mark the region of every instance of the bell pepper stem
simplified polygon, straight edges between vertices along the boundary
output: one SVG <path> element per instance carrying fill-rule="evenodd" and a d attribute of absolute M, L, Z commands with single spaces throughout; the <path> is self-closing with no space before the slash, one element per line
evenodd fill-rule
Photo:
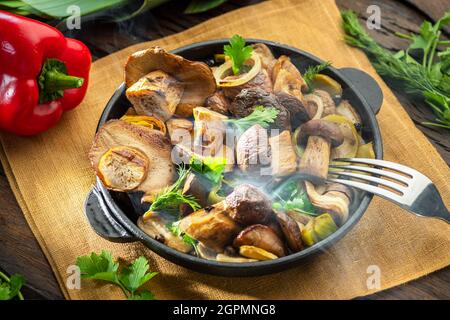
<path fill-rule="evenodd" d="M 46 73 L 45 82 L 45 87 L 48 92 L 54 92 L 67 89 L 74 88 L 78 88 L 83 85 L 84 79 L 79 77 L 71 76 L 65 74 L 55 70 L 51 70 Z"/>

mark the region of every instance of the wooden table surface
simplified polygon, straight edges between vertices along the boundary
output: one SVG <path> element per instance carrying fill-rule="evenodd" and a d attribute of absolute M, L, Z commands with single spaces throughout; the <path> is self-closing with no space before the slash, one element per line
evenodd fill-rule
<path fill-rule="evenodd" d="M 0 167 L 0 266 L 8 273 L 22 273 L 28 281 L 23 291 L 27 299 L 63 299 L 62 294 L 47 261 L 26 222 L 10 188 L 4 173 Z M 107 23 L 83 23 L 83 28 L 75 33 L 66 35 L 78 38 L 86 43 L 91 50 L 94 58 L 98 58 L 135 43 L 160 38 L 186 29 L 208 19 L 237 8 L 261 2 L 257 0 L 231 0 L 222 6 L 207 13 L 192 15 L 183 15 L 183 3 L 173 1 L 132 20 L 121 24 Z M 380 5 L 382 16 L 382 30 L 370 30 L 370 34 L 386 48 L 397 50 L 404 48 L 407 42 L 394 36 L 393 33 L 397 31 L 402 33 L 417 32 L 420 24 L 425 19 L 435 21 L 446 11 L 450 10 L 450 0 L 408 0 L 404 1 L 376 0 L 336 0 L 337 5 L 343 9 L 351 8 L 360 15 L 362 21 L 367 17 L 366 8 L 371 4 Z M 450 268 L 448 267 L 425 277 L 397 287 L 366 297 L 370 299 L 450 299 Z M 421 121 L 432 116 L 430 110 L 420 102 L 412 101 L 394 88 L 394 91 L 419 128 L 430 140 L 450 166 L 450 131 L 431 129 L 420 125 Z M 443 32 L 448 38 L 450 27 Z"/>

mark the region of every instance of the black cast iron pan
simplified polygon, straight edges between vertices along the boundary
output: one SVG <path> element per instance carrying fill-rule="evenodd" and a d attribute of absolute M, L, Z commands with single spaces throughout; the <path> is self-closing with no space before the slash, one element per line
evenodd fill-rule
<path fill-rule="evenodd" d="M 249 263 L 228 263 L 207 260 L 177 251 L 153 239 L 136 226 L 136 222 L 138 217 L 144 213 L 147 208 L 140 204 L 140 196 L 110 191 L 106 189 L 97 177 L 96 185 L 88 195 L 85 206 L 88 219 L 94 230 L 101 236 L 113 242 L 130 242 L 139 241 L 161 256 L 177 264 L 199 272 L 227 276 L 252 276 L 278 272 L 296 265 L 305 258 L 322 251 L 338 241 L 342 237 L 357 223 L 367 208 L 372 198 L 370 194 L 361 194 L 358 200 L 354 201 L 350 209 L 351 215 L 344 225 L 339 228 L 336 232 L 324 240 L 300 252 L 274 260 Z M 377 121 L 375 116 L 381 107 L 383 97 L 381 89 L 372 77 L 360 70 L 352 68 L 337 69 L 330 67 L 324 72 L 340 83 L 343 88 L 343 98 L 348 99 L 357 110 L 362 118 L 362 129 L 363 137 L 369 141 L 373 141 L 376 158 L 382 159 L 382 146 L 381 137 Z M 286 45 L 263 40 L 250 39 L 246 42 L 253 43 L 262 42 L 269 46 L 276 57 L 283 55 L 289 56 L 295 65 L 303 72 L 307 66 L 322 63 L 322 60 L 308 53 Z M 223 46 L 229 41 L 224 39 L 196 43 L 171 51 L 191 60 L 204 61 L 210 61 L 214 54 L 223 51 Z M 102 126 L 108 120 L 121 117 L 131 105 L 125 97 L 125 86 L 123 83 L 113 95 L 107 105 L 100 119 L 98 126 Z"/>

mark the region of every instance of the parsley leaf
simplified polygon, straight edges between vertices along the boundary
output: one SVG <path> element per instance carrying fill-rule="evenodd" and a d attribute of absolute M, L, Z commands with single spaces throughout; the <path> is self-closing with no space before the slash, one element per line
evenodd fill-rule
<path fill-rule="evenodd" d="M 303 77 L 308 86 L 308 88 L 310 92 L 314 89 L 313 84 L 314 77 L 321 72 L 330 66 L 331 66 L 331 62 L 327 61 L 327 62 L 312 66 L 308 66 L 305 72 Z"/>
<path fill-rule="evenodd" d="M 274 122 L 280 111 L 272 107 L 266 108 L 262 106 L 257 106 L 252 113 L 246 117 L 237 119 L 227 119 L 223 121 L 233 125 L 237 128 L 240 133 L 245 132 L 249 128 L 254 125 L 259 124 L 264 128 L 268 128 L 270 124 Z"/>
<path fill-rule="evenodd" d="M 136 290 L 137 290 L 155 276 L 158 274 L 155 272 L 148 272 L 149 267 L 147 259 L 142 256 L 136 259 L 130 266 L 126 267 L 120 272 L 119 269 L 119 263 L 113 261 L 111 253 L 104 250 L 100 254 L 92 253 L 86 256 L 81 256 L 76 259 L 76 264 L 80 269 L 82 276 L 82 278 L 87 279 L 99 280 L 111 283 L 119 286 L 127 298 L 133 300 L 150 300 L 150 296 L 154 299 L 153 295 L 148 291 L 143 291 L 136 295 Z"/>
<path fill-rule="evenodd" d="M 316 215 L 316 211 L 314 207 L 311 203 L 308 197 L 306 192 L 298 185 L 297 181 L 292 179 L 284 183 L 273 192 L 273 197 L 274 201 L 272 205 L 274 209 L 286 211 L 294 211 L 310 215 Z"/>
<path fill-rule="evenodd" d="M 250 46 L 246 46 L 246 42 L 240 35 L 235 35 L 229 40 L 229 44 L 224 46 L 224 54 L 230 58 L 232 62 L 232 68 L 234 75 L 239 74 L 240 69 L 246 60 L 250 58 L 254 49 Z"/>
<path fill-rule="evenodd" d="M 12 275 L 10 278 L 6 275 L 0 271 L 0 300 L 11 300 L 17 296 L 20 300 L 24 299 L 20 291 L 21 287 L 25 284 L 25 279 L 22 275 L 16 274 Z"/>
<path fill-rule="evenodd" d="M 223 172 L 225 168 L 227 160 L 222 157 L 208 157 L 200 158 L 196 156 L 193 156 L 190 161 L 190 166 L 193 171 L 198 173 L 202 175 L 215 184 L 215 185 L 220 184 L 223 178 Z"/>

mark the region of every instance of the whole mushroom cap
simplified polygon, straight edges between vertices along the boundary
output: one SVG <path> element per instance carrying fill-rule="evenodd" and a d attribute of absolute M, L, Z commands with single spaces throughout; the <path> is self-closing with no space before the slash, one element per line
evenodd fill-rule
<path fill-rule="evenodd" d="M 333 148 L 340 145 L 344 142 L 344 137 L 338 125 L 330 121 L 319 119 L 314 119 L 307 122 L 300 127 L 299 140 L 298 142 L 302 144 L 306 143 L 308 136 L 319 136 L 329 141 Z"/>
<path fill-rule="evenodd" d="M 125 83 L 127 88 L 136 82 L 142 77 L 155 70 L 160 70 L 172 76 L 181 82 L 184 87 L 184 92 L 180 102 L 177 107 L 177 112 L 182 111 L 182 116 L 188 116 L 192 115 L 192 109 L 197 106 L 202 105 L 207 97 L 214 93 L 216 89 L 216 83 L 212 71 L 205 63 L 188 60 L 178 55 L 169 53 L 160 47 L 157 46 L 136 52 L 130 55 L 125 65 Z"/>

